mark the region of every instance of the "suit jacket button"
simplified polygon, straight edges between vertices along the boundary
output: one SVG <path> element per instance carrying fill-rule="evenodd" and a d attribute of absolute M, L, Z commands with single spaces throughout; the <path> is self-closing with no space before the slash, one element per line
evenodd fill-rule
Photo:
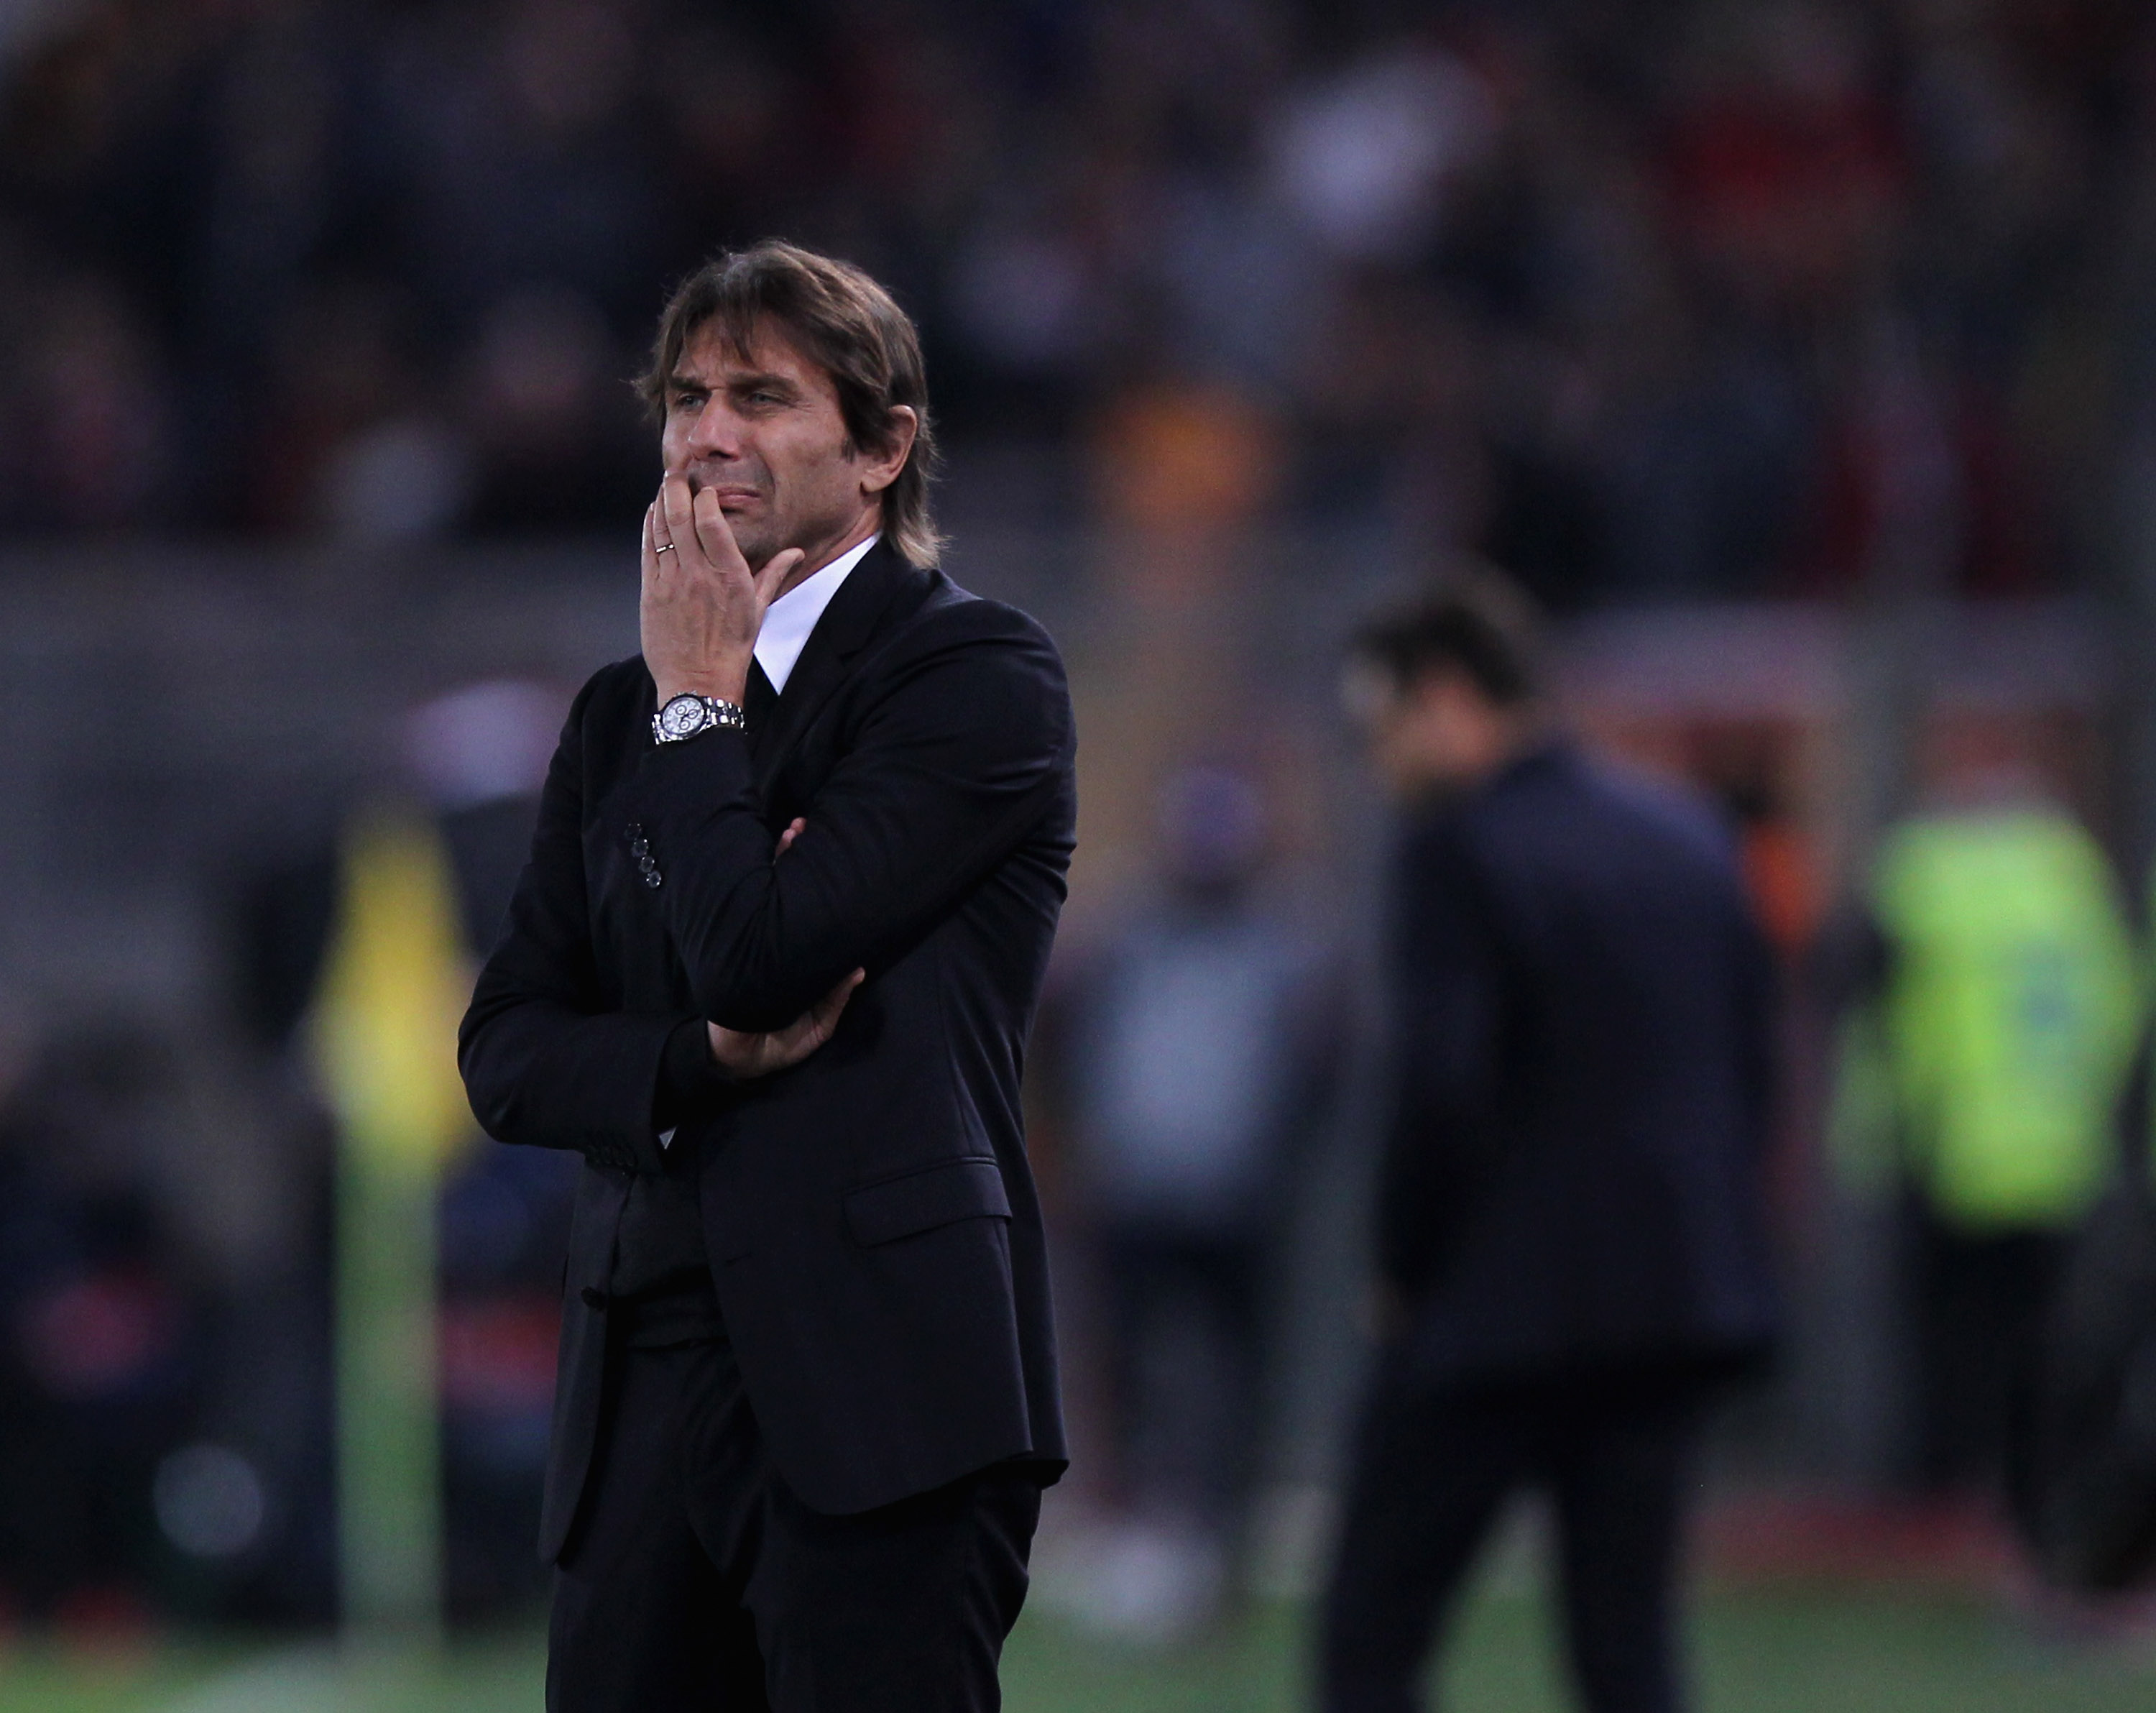
<path fill-rule="evenodd" d="M 586 1286 L 580 1293 L 583 1302 L 588 1307 L 596 1310 L 604 1309 L 608 1306 L 609 1298 L 606 1293 L 593 1287 Z"/>

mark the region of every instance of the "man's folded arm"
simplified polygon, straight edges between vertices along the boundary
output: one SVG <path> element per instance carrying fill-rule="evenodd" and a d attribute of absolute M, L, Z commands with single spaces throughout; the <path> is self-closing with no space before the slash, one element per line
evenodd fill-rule
<path fill-rule="evenodd" d="M 516 887 L 505 932 L 482 971 L 459 1034 L 459 1061 L 475 1114 L 487 1133 L 500 1140 L 579 1150 L 599 1163 L 655 1170 L 660 1159 L 657 1132 L 677 1120 L 685 1096 L 675 1085 L 690 1074 L 690 1060 L 676 1033 L 696 1021 L 675 1014 L 637 1015 L 603 1010 L 590 940 L 582 842 L 581 726 L 590 686 L 572 707 L 544 787 L 531 858 Z"/>
<path fill-rule="evenodd" d="M 642 827 L 664 881 L 656 895 L 704 1014 L 726 1028 L 767 1031 L 791 1023 L 856 967 L 875 973 L 948 911 L 968 888 L 1021 842 L 1046 810 L 1072 753 L 1071 717 L 1064 674 L 1050 643 L 1031 623 L 986 605 L 955 610 L 941 635 L 899 671 L 806 811 L 808 825 L 781 862 L 742 738 L 726 731 L 656 750 L 608 812 Z"/>

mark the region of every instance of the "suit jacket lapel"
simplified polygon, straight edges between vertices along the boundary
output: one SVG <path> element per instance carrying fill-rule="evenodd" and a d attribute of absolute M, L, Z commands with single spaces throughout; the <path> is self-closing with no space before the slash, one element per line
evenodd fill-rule
<path fill-rule="evenodd" d="M 881 539 L 850 573 L 819 620 L 773 707 L 762 734 L 752 733 L 758 786 L 767 790 L 786 755 L 832 693 L 844 682 L 852 662 L 891 616 L 901 593 L 916 584 L 925 594 L 928 576 L 901 559 Z"/>

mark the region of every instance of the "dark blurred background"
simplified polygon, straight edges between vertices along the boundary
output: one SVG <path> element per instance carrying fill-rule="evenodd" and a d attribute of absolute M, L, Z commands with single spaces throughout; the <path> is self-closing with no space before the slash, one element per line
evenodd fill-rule
<path fill-rule="evenodd" d="M 1907 1568 L 1993 1590 L 2020 1575 L 1989 1469 L 1943 1486 L 1923 1462 L 1922 1272 L 1911 1262 L 1908 1178 L 1851 1109 L 1849 940 L 1896 824 L 1935 797 L 1955 743 L 2101 847 L 2101 908 L 2138 934 L 2156 789 L 2156 27 L 2134 0 L 1583 0 L 1411 5 L 1250 0 L 823 0 L 784 8 L 641 0 L 44 0 L 0 8 L 0 1609 L 35 1628 L 194 1619 L 318 1624 L 336 1611 L 328 1253 L 336 1133 L 306 1045 L 353 817 L 396 800 L 441 833 L 471 953 L 496 920 L 556 723 L 584 673 L 635 648 L 634 536 L 657 460 L 629 384 L 669 286 L 716 247 L 777 234 L 846 256 L 888 283 L 922 327 L 947 463 L 937 502 L 959 580 L 1036 612 L 1071 660 L 1083 732 L 1081 846 L 1035 1077 L 1035 1145 L 1058 1227 L 1079 1463 L 1042 1545 L 1043 1599 L 1097 1629 L 1173 1640 L 1245 1600 L 1307 1588 L 1354 1377 L 1373 1080 L 1368 969 L 1384 819 L 1337 705 L 1340 641 L 1371 602 L 1470 557 L 1512 573 L 1555 612 L 1570 716 L 1605 751 L 1689 780 L 1724 807 L 1784 968 L 1784 1099 L 1771 1180 L 1794 1328 L 1775 1374 L 1725 1422 L 1704 1551 L 1721 1574 Z M 527 1615 L 565 1167 L 472 1140 L 448 1170 L 439 1222 L 448 1608 L 455 1619 Z M 1181 990 L 1224 1021 L 1179 1098 L 1211 1139 L 1199 1242 L 1170 1255 L 1126 1241 L 1160 1073 L 1116 1059 L 1112 970 L 1197 885 L 1234 898 L 1240 938 Z M 1194 1469 L 1193 1440 L 1240 1447 L 1234 1469 Z M 2088 1198 L 2038 1222 L 2063 1242 Z"/>
<path fill-rule="evenodd" d="M 2124 0 L 1912 0 L 1903 5 L 920 5 L 167 3 L 11 8 L 5 39 L 4 510 L 11 531 L 384 545 L 618 531 L 644 498 L 650 455 L 625 392 L 665 286 L 716 245 L 779 230 L 851 257 L 892 285 L 927 330 L 955 465 L 950 504 L 1040 527 L 1097 520 L 1110 479 L 1147 435 L 1236 459 L 1269 518 L 1330 531 L 1378 521 L 1415 540 L 1477 546 L 1564 606 L 1660 597 L 1845 596 L 1875 584 L 1919 524 L 1938 592 L 2024 596 L 2104 587 L 2118 576 L 2117 456 L 2137 430 L 2145 350 L 2147 33 Z"/>

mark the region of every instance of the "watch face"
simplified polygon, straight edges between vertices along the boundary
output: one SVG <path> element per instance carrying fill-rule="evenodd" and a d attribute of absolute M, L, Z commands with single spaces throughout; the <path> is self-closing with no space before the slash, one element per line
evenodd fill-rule
<path fill-rule="evenodd" d="M 699 730 L 708 718 L 707 710 L 697 697 L 684 695 L 670 700 L 660 713 L 661 728 L 670 736 L 677 738 L 685 737 Z"/>

